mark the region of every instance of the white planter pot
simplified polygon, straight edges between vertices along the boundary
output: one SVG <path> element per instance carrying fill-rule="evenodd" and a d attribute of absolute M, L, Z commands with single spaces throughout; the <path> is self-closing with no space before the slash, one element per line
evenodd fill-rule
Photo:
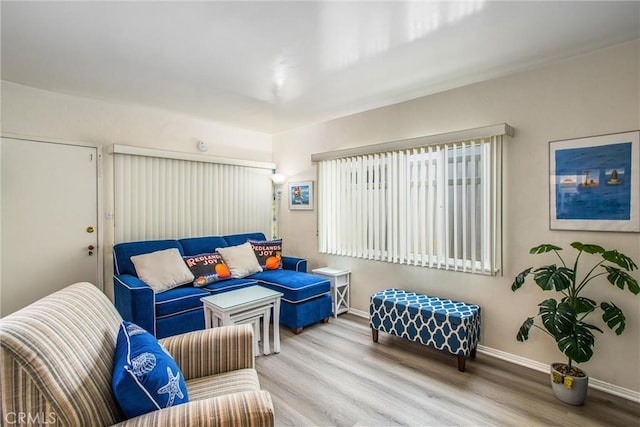
<path fill-rule="evenodd" d="M 555 365 L 563 365 L 563 363 L 553 363 L 550 367 L 550 375 L 551 385 L 556 398 L 570 405 L 583 405 L 587 396 L 588 384 L 588 375 L 584 377 L 573 377 L 564 375 L 555 369 Z"/>

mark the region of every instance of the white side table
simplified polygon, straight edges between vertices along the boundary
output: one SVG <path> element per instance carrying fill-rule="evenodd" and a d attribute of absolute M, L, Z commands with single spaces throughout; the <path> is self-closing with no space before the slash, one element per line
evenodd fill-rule
<path fill-rule="evenodd" d="M 324 277 L 330 280 L 332 293 L 333 307 L 333 317 L 337 318 L 338 314 L 348 311 L 350 304 L 350 293 L 349 289 L 350 281 L 350 270 L 327 267 L 311 270 L 314 274 Z"/>

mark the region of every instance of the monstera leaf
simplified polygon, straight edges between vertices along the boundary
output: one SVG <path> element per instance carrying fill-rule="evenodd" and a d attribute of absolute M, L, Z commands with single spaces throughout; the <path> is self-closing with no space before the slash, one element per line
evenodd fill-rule
<path fill-rule="evenodd" d="M 566 267 L 557 267 L 555 264 L 538 268 L 535 272 L 534 280 L 542 290 L 551 290 L 562 291 L 568 289 L 571 285 L 573 281 L 573 270 Z"/>
<path fill-rule="evenodd" d="M 617 326 L 615 332 L 618 336 L 623 332 L 626 326 L 626 321 L 625 317 L 623 313 L 615 304 L 603 302 L 600 306 L 603 311 L 603 314 L 602 318 L 605 322 L 609 328 L 613 330 Z"/>
<path fill-rule="evenodd" d="M 533 267 L 528 268 L 517 275 L 511 287 L 512 291 L 514 291 L 520 288 L 525 282 L 526 278 L 531 271 Z"/>
<path fill-rule="evenodd" d="M 598 305 L 594 300 L 584 297 L 576 297 L 572 306 L 573 306 L 577 314 L 589 313 L 595 310 Z M 562 302 L 569 303 L 570 299 L 566 297 L 562 299 Z"/>
<path fill-rule="evenodd" d="M 598 329 L 593 326 L 578 322 L 568 331 L 557 339 L 558 348 L 570 359 L 576 362 L 580 363 L 588 361 L 592 357 L 595 338 L 590 329 Z"/>
<path fill-rule="evenodd" d="M 546 253 L 552 251 L 559 251 L 563 249 L 559 247 L 554 245 L 548 244 L 543 244 L 536 247 L 532 248 L 531 247 L 530 253 L 533 254 L 539 254 Z"/>
<path fill-rule="evenodd" d="M 518 341 L 523 342 L 527 340 L 528 340 L 530 330 L 534 324 L 534 317 L 530 317 L 524 321 L 519 330 L 516 337 Z"/>
<path fill-rule="evenodd" d="M 627 271 L 632 271 L 638 267 L 632 259 L 616 250 L 609 251 L 605 251 L 602 255 L 604 259 L 617 265 Z"/>
<path fill-rule="evenodd" d="M 607 279 L 610 283 L 616 286 L 621 289 L 625 289 L 625 284 L 632 293 L 637 295 L 640 291 L 640 287 L 635 279 L 628 273 L 617 268 L 610 266 L 604 266 L 608 273 Z"/>
<path fill-rule="evenodd" d="M 577 316 L 576 312 L 570 304 L 566 303 L 557 304 L 556 300 L 551 298 L 546 300 L 539 304 L 539 315 L 541 316 L 542 322 L 545 328 L 550 333 L 557 339 L 563 335 L 569 333 L 575 325 Z"/>
<path fill-rule="evenodd" d="M 578 242 L 574 242 L 570 245 L 579 251 L 581 251 L 586 252 L 590 254 L 603 253 L 605 252 L 605 249 L 598 245 L 590 244 L 585 244 Z"/>

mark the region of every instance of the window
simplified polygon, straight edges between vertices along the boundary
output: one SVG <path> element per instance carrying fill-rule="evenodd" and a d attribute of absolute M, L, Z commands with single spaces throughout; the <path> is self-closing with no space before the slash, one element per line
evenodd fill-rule
<path fill-rule="evenodd" d="M 270 178 L 274 164 L 226 159 L 219 160 L 208 156 L 187 155 L 182 158 L 179 153 L 114 145 L 114 182 L 115 242 L 228 234 L 260 231 L 269 236 L 272 225 L 272 186 Z"/>
<path fill-rule="evenodd" d="M 501 154 L 502 134 L 486 137 L 476 138 L 326 159 L 319 161 L 319 251 L 324 253 L 426 267 L 493 275 L 500 269 L 501 209 Z"/>

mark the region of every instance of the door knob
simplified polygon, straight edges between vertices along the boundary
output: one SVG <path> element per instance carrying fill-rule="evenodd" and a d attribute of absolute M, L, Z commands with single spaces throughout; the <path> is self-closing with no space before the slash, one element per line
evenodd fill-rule
<path fill-rule="evenodd" d="M 93 255 L 93 250 L 95 249 L 94 245 L 89 245 L 88 248 L 89 252 L 88 253 L 89 256 Z"/>

